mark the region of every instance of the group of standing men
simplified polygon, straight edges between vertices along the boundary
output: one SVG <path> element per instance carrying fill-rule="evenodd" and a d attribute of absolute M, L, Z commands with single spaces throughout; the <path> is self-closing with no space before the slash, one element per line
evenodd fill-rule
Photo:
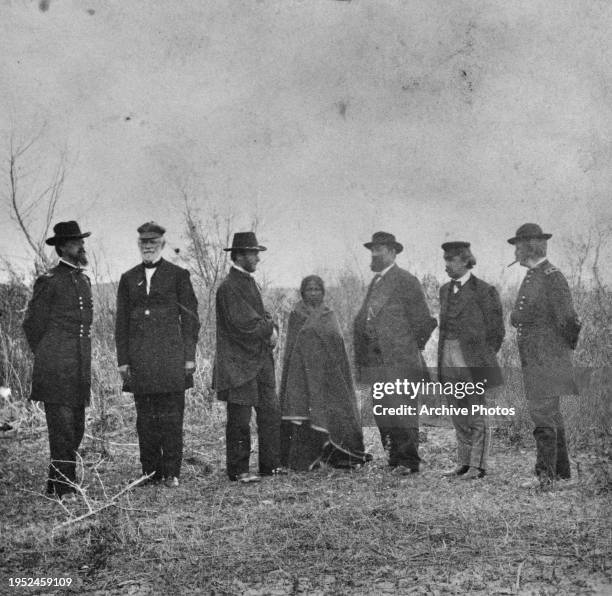
<path fill-rule="evenodd" d="M 198 305 L 188 271 L 162 259 L 165 228 L 151 221 L 137 229 L 142 262 L 122 275 L 117 294 L 116 341 L 119 371 L 126 391 L 134 393 L 142 470 L 148 484 L 163 482 L 170 488 L 179 486 L 183 444 L 184 391 L 192 385 L 199 328 Z M 31 399 L 44 402 L 51 456 L 47 493 L 60 498 L 76 492 L 76 453 L 84 434 L 84 409 L 89 403 L 91 384 L 91 333 L 93 306 L 90 282 L 82 269 L 87 263 L 83 234 L 75 221 L 57 223 L 47 244 L 54 246 L 60 258 L 58 265 L 37 279 L 23 326 L 35 357 Z M 226 441 L 228 478 L 241 483 L 257 482 L 260 475 L 286 474 L 280 463 L 280 410 L 275 385 L 273 350 L 278 338 L 278 327 L 264 307 L 259 289 L 253 277 L 262 250 L 253 232 L 236 233 L 229 251 L 233 265 L 216 293 L 217 345 L 213 383 L 219 399 L 227 403 Z M 516 261 L 528 269 L 511 316 L 511 324 L 516 327 L 528 407 L 534 423 L 537 452 L 536 475 L 543 489 L 557 479 L 571 476 L 559 399 L 561 395 L 577 393 L 571 370 L 571 350 L 575 348 L 580 328 L 565 277 L 545 259 L 547 235 L 535 224 L 524 224 L 508 242 L 515 246 Z M 353 325 L 357 379 L 363 383 L 427 377 L 422 351 L 438 323 L 431 315 L 418 279 L 394 263 L 403 246 L 390 233 L 378 232 L 364 246 L 371 251 L 371 268 L 375 274 Z M 443 256 L 450 281 L 440 288 L 439 378 L 445 381 L 486 381 L 487 388 L 503 383 L 496 355 L 505 336 L 502 309 L 497 290 L 471 273 L 476 261 L 466 241 L 443 243 Z M 418 416 L 382 416 L 375 417 L 393 472 L 399 475 L 419 473 Z M 488 431 L 485 415 L 452 415 L 458 443 L 457 467 L 447 474 L 466 479 L 482 478 L 486 472 Z M 251 407 L 256 411 L 259 445 L 259 475 L 249 473 Z M 401 404 L 402 395 L 387 396 L 394 406 Z M 461 399 L 475 403 L 484 404 L 484 396 Z"/>

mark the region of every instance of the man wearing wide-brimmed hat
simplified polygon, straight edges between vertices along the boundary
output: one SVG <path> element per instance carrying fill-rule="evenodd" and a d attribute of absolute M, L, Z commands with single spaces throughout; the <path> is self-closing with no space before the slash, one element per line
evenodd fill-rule
<path fill-rule="evenodd" d="M 430 314 L 421 285 L 416 277 L 395 265 L 396 255 L 402 252 L 404 246 L 395 240 L 395 235 L 385 232 L 377 232 L 364 246 L 371 251 L 371 268 L 375 273 L 354 323 L 354 345 L 358 380 L 369 385 L 376 382 L 421 381 L 428 376 L 421 352 L 437 324 Z M 374 410 L 374 416 L 379 429 L 383 445 L 388 451 L 389 463 L 395 474 L 406 475 L 419 472 L 418 437 L 418 414 L 396 415 L 377 415 L 376 412 L 389 412 L 383 408 L 414 407 L 418 400 L 399 395 L 391 394 L 381 399 L 378 408 Z"/>
<path fill-rule="evenodd" d="M 156 484 L 163 481 L 168 488 L 178 488 L 183 452 L 183 423 L 186 389 L 193 386 L 196 348 L 199 329 L 198 304 L 187 270 L 163 259 L 162 252 L 165 245 L 165 228 L 151 220 L 138 228 L 138 245 L 143 262 L 121 275 L 117 296 L 116 341 L 119 372 L 124 382 L 124 390 L 134 394 L 141 462 L 143 474 L 149 476 L 148 484 Z"/>
<path fill-rule="evenodd" d="M 486 404 L 486 390 L 502 384 L 502 377 L 496 355 L 502 344 L 505 332 L 501 302 L 497 290 L 491 285 L 473 275 L 472 269 L 476 263 L 469 241 L 452 241 L 441 244 L 446 272 L 451 280 L 440 287 L 440 328 L 438 344 L 438 365 L 439 377 L 442 382 L 461 383 L 483 383 L 483 390 L 459 397 L 449 396 L 450 403 L 454 408 L 452 418 L 457 440 L 457 466 L 443 475 L 468 480 L 483 478 L 486 474 L 489 433 L 486 416 L 477 408 Z"/>
<path fill-rule="evenodd" d="M 561 272 L 546 259 L 547 241 L 553 234 L 544 233 L 538 224 L 527 223 L 519 227 L 514 237 L 507 240 L 515 247 L 515 259 L 528 270 L 520 287 L 515 305 L 511 315 L 511 323 L 517 330 L 517 339 L 529 412 L 535 426 L 534 435 L 536 442 L 536 463 L 535 470 L 541 488 L 548 489 L 557 479 L 570 479 L 570 468 L 563 420 L 560 409 L 560 396 L 577 394 L 572 367 L 572 350 L 576 347 L 580 326 L 567 281 Z"/>
<path fill-rule="evenodd" d="M 280 407 L 276 393 L 273 354 L 272 350 L 276 339 L 276 328 L 271 316 L 264 308 L 260 291 L 252 275 L 258 265 L 260 252 L 265 251 L 266 247 L 259 245 L 254 232 L 239 232 L 234 234 L 232 246 L 223 250 L 229 251 L 233 263 L 227 276 L 217 290 L 216 303 L 217 343 L 214 376 L 214 386 L 219 400 L 227 402 L 226 442 L 228 478 L 243 483 L 258 482 L 259 476 L 249 473 L 249 463 L 251 446 L 250 431 L 251 408 L 256 411 L 259 448 L 259 475 L 274 475 L 285 472 L 280 466 Z"/>
<path fill-rule="evenodd" d="M 28 343 L 34 354 L 31 400 L 43 401 L 47 421 L 51 460 L 47 485 L 47 495 L 61 498 L 77 491 L 76 453 L 84 434 L 85 408 L 90 403 L 91 373 L 91 341 L 90 337 L 93 309 L 90 281 L 81 268 L 88 264 L 83 239 L 90 236 L 90 232 L 82 233 L 77 221 L 66 221 L 54 225 L 54 236 L 46 240 L 47 245 L 54 246 L 60 258 L 58 264 L 36 280 L 23 324 Z"/>

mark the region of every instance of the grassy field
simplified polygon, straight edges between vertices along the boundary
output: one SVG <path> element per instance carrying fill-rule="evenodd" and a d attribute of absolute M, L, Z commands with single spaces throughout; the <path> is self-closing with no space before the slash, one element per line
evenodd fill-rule
<path fill-rule="evenodd" d="M 464 482 L 440 477 L 441 471 L 454 464 L 454 432 L 447 426 L 423 428 L 423 472 L 417 477 L 395 478 L 386 468 L 376 429 L 366 428 L 366 444 L 374 455 L 374 462 L 352 473 L 330 469 L 261 481 L 259 485 L 239 486 L 224 477 L 224 411 L 220 405 L 192 398 L 187 408 L 186 445 L 181 487 L 173 490 L 156 487 L 125 489 L 140 473 L 131 398 L 125 395 L 115 407 L 122 424 L 106 434 L 104 442 L 92 438 L 95 427 L 89 427 L 83 446 L 83 493 L 76 502 L 65 506 L 42 495 L 48 455 L 45 427 L 4 434 L 0 442 L 2 462 L 0 544 L 0 594 L 250 594 L 612 594 L 610 496 L 600 471 L 610 463 L 587 451 L 572 454 L 574 483 L 545 494 L 518 486 L 530 478 L 534 460 L 532 443 L 510 445 L 499 433 L 493 436 L 490 475 L 483 481 Z M 8 578 L 71 577 L 71 588 L 10 588 Z"/>

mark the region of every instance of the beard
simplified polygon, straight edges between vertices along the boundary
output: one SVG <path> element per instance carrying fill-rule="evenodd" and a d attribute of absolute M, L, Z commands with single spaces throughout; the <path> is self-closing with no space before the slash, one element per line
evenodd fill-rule
<path fill-rule="evenodd" d="M 370 269 L 375 272 L 379 272 L 383 270 L 385 267 L 385 265 L 381 256 L 372 256 L 371 259 Z"/>
<path fill-rule="evenodd" d="M 84 267 L 88 265 L 88 259 L 85 251 L 83 250 L 84 251 L 79 251 L 76 258 L 78 265 L 82 266 Z"/>

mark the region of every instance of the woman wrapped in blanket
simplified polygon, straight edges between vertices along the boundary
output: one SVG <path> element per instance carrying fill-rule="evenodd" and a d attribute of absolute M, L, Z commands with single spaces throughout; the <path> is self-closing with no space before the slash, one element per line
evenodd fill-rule
<path fill-rule="evenodd" d="M 298 471 L 312 470 L 322 463 L 341 468 L 351 468 L 371 460 L 371 455 L 364 452 L 363 436 L 358 414 L 354 388 L 345 345 L 337 319 L 333 311 L 323 303 L 325 289 L 321 277 L 311 275 L 302 280 L 300 292 L 302 299 L 290 313 L 284 357 L 280 394 L 282 416 L 281 437 L 281 464 Z"/>

